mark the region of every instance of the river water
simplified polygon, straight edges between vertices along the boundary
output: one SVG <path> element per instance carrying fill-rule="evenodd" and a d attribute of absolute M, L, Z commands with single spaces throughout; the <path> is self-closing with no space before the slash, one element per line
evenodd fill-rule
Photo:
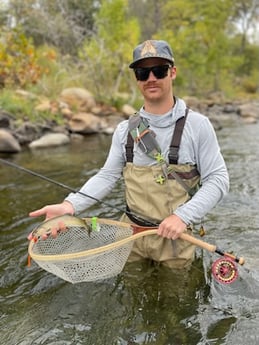
<path fill-rule="evenodd" d="M 42 219 L 30 219 L 27 213 L 46 204 L 60 202 L 68 192 L 62 188 L 13 168 L 0 165 L 0 251 L 0 328 L 1 332 L 0 345 L 124 345 L 143 344 L 166 345 L 195 345 L 216 344 L 239 345 L 259 345 L 259 255 L 258 251 L 259 235 L 258 227 L 259 221 L 259 162 L 258 158 L 259 146 L 258 136 L 259 124 L 253 125 L 232 124 L 217 133 L 222 150 L 230 173 L 231 187 L 229 195 L 205 219 L 206 235 L 203 240 L 245 257 L 246 264 L 238 267 L 239 278 L 232 284 L 220 284 L 211 277 L 211 264 L 220 257 L 216 254 L 197 249 L 197 258 L 190 272 L 172 272 L 166 269 L 151 266 L 146 263 L 129 265 L 119 276 L 102 281 L 82 283 L 73 285 L 58 278 L 43 270 L 33 263 L 31 267 L 27 267 L 27 235 Z M 93 175 L 104 162 L 111 138 L 107 135 L 88 136 L 83 142 L 76 142 L 68 146 L 37 151 L 26 150 L 16 155 L 1 155 L 1 157 L 75 188 L 80 187 L 86 179 Z M 119 183 L 115 190 L 105 201 L 113 207 L 99 204 L 91 208 L 85 215 L 112 218 L 118 218 L 120 213 L 116 208 L 123 204 L 123 187 Z"/>

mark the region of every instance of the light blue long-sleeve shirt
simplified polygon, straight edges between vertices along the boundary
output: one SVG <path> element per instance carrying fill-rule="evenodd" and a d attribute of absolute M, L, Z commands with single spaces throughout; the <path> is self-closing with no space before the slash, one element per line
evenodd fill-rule
<path fill-rule="evenodd" d="M 177 215 L 187 224 L 198 223 L 227 193 L 229 189 L 229 178 L 226 166 L 223 158 L 220 149 L 214 129 L 208 118 L 201 114 L 190 110 L 185 124 L 180 147 L 178 164 L 191 164 L 196 165 L 201 177 L 201 187 L 195 195 L 186 203 L 178 207 L 173 213 Z M 124 120 L 118 125 L 113 135 L 112 142 L 108 156 L 104 165 L 97 174 L 88 180 L 80 190 L 80 192 L 91 196 L 99 200 L 103 199 L 114 187 L 118 179 L 121 178 L 123 168 L 126 162 L 125 145 L 127 140 L 128 128 L 128 120 Z M 157 143 L 159 143 L 163 157 L 167 158 L 173 132 L 177 119 L 185 115 L 186 103 L 182 100 L 177 98 L 177 102 L 171 111 L 162 115 L 153 115 L 145 112 L 143 108 L 140 111 L 140 115 L 147 119 L 151 130 L 155 131 Z M 72 193 L 65 199 L 72 204 L 77 214 L 93 205 L 95 201 L 77 193 Z M 134 151 L 134 164 L 142 166 L 157 164 L 157 162 L 143 153 L 135 144 Z"/>

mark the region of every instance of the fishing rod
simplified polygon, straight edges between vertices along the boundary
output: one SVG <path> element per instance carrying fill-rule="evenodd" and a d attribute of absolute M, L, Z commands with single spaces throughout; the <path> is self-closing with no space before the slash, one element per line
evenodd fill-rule
<path fill-rule="evenodd" d="M 244 258 L 240 257 L 240 258 L 234 255 L 221 250 L 217 246 L 209 244 L 200 240 L 193 238 L 192 243 L 201 247 L 201 248 L 206 249 L 211 252 L 214 252 L 224 257 L 215 261 L 212 266 L 212 271 L 213 275 L 217 281 L 221 282 L 226 284 L 231 283 L 236 280 L 238 276 L 237 269 L 235 263 L 244 264 Z M 158 227 L 158 224 L 153 223 L 142 218 L 134 214 L 127 209 L 126 210 L 116 206 L 112 206 L 112 205 L 106 202 L 82 192 L 75 189 L 67 185 L 36 172 L 18 165 L 12 162 L 0 158 L 0 163 L 4 164 L 44 180 L 63 188 L 71 192 L 76 193 L 94 200 L 111 208 L 114 208 L 130 216 L 130 215 L 141 222 L 145 222 L 147 227 Z M 181 234 L 181 238 L 190 241 L 188 234 Z M 143 226 L 141 230 L 145 230 Z"/>
<path fill-rule="evenodd" d="M 0 163 L 7 165 L 11 167 L 29 174 L 36 177 L 49 182 L 62 188 L 74 193 L 77 193 L 85 197 L 89 198 L 110 208 L 114 208 L 124 213 L 129 216 L 134 216 L 135 219 L 141 222 L 146 224 L 148 226 L 157 226 L 159 225 L 149 221 L 137 215 L 132 213 L 128 208 L 126 210 L 117 206 L 114 206 L 106 202 L 94 197 L 73 188 L 67 185 L 53 179 L 41 174 L 31 170 L 23 167 L 7 160 L 0 158 Z"/>

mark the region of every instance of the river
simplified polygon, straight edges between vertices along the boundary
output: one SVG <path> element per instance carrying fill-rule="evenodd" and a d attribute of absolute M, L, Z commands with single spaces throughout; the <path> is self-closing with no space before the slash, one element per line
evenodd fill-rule
<path fill-rule="evenodd" d="M 209 344 L 228 345 L 259 345 L 259 255 L 258 251 L 259 235 L 258 227 L 259 221 L 259 143 L 258 138 L 259 124 L 251 125 L 234 124 L 217 132 L 217 134 L 229 171 L 231 182 L 230 194 L 205 219 L 206 236 L 202 239 L 244 257 L 246 261 L 244 266 L 238 266 L 239 278 L 231 284 L 221 284 L 211 277 L 211 265 L 220 256 L 197 248 L 197 258 L 190 272 L 172 272 L 166 269 L 151 266 L 144 263 L 127 266 L 119 276 L 102 281 L 81 283 L 73 285 L 58 278 L 43 270 L 33 263 L 31 267 L 27 267 L 27 235 L 41 220 L 28 218 L 29 212 L 46 204 L 60 202 L 67 194 L 67 190 L 8 166 L 0 165 L 0 232 L 0 326 L 1 332 L 0 345 L 119 345 L 147 344 L 162 345 L 205 345 Z M 94 174 L 103 163 L 110 144 L 111 136 L 96 135 L 87 137 L 83 142 L 76 142 L 65 147 L 36 151 L 25 150 L 17 155 L 0 155 L 5 159 L 49 177 L 76 189 L 82 185 L 84 181 Z M 85 215 L 112 218 L 119 218 L 119 213 L 116 208 L 123 204 L 123 187 L 119 183 L 115 190 L 105 201 L 113 207 L 100 204 L 94 206 Z"/>

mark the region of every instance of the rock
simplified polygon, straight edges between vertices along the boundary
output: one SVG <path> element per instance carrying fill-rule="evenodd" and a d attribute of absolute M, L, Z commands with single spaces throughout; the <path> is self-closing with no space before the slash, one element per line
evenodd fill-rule
<path fill-rule="evenodd" d="M 102 104 L 98 105 L 97 105 L 91 108 L 91 113 L 98 116 L 103 117 L 108 117 L 112 115 L 117 112 L 117 109 L 115 107 Z"/>
<path fill-rule="evenodd" d="M 186 103 L 186 105 L 192 109 L 197 111 L 198 110 L 200 109 L 200 101 L 197 97 L 191 96 L 184 96 L 183 99 Z"/>
<path fill-rule="evenodd" d="M 136 109 L 135 109 L 131 106 L 127 104 L 125 104 L 124 106 L 123 104 L 122 111 L 123 115 L 125 115 L 128 119 L 132 114 L 133 116 L 136 112 Z"/>
<path fill-rule="evenodd" d="M 225 96 L 223 92 L 221 91 L 211 91 L 213 92 L 209 92 L 206 97 L 206 103 L 210 106 L 211 106 L 215 104 L 224 104 L 225 102 Z"/>
<path fill-rule="evenodd" d="M 222 112 L 228 114 L 237 114 L 237 106 L 235 104 L 231 103 L 227 103 L 225 104 L 224 104 L 222 108 Z"/>
<path fill-rule="evenodd" d="M 0 129 L 0 152 L 16 153 L 21 151 L 21 147 L 19 143 L 13 135 L 6 130 L 4 129 Z"/>
<path fill-rule="evenodd" d="M 124 120 L 125 120 L 122 116 L 116 115 L 112 115 L 114 116 L 110 116 L 106 118 L 105 119 L 107 124 L 107 128 L 108 127 L 115 129 L 120 122 Z"/>
<path fill-rule="evenodd" d="M 248 117 L 242 117 L 242 123 L 247 124 L 253 124 L 257 123 L 257 119 L 256 118 L 247 116 Z"/>
<path fill-rule="evenodd" d="M 10 128 L 11 126 L 11 120 L 13 120 L 9 114 L 7 112 L 0 110 L 0 127 L 3 128 Z"/>
<path fill-rule="evenodd" d="M 60 95 L 60 99 L 61 101 L 66 103 L 70 107 L 75 108 L 79 110 L 89 111 L 92 108 L 96 106 L 96 103 L 94 97 L 91 92 L 85 89 L 81 88 L 73 87 L 75 88 L 68 88 L 63 90 Z"/>
<path fill-rule="evenodd" d="M 40 131 L 38 126 L 32 123 L 28 122 L 24 122 L 22 125 L 17 128 L 14 132 L 15 137 L 18 139 L 19 143 L 23 145 L 29 143 L 34 140 L 38 138 Z"/>
<path fill-rule="evenodd" d="M 71 141 L 76 142 L 80 142 L 81 140 L 81 143 L 84 139 L 85 138 L 84 135 L 82 135 L 78 133 L 73 133 L 70 135 Z"/>
<path fill-rule="evenodd" d="M 73 115 L 73 113 L 68 107 L 65 107 L 61 108 L 61 113 L 65 119 L 71 119 Z"/>
<path fill-rule="evenodd" d="M 26 99 L 29 99 L 34 100 L 38 98 L 38 96 L 32 93 L 25 90 L 19 89 L 18 88 L 15 92 L 17 95 L 22 97 Z"/>
<path fill-rule="evenodd" d="M 259 114 L 258 105 L 255 103 L 244 103 L 238 107 L 238 114 L 242 117 L 248 117 L 259 118 Z"/>
<path fill-rule="evenodd" d="M 35 107 L 35 111 L 44 112 L 52 111 L 51 110 L 51 101 L 49 100 L 45 100 L 43 101 Z"/>
<path fill-rule="evenodd" d="M 33 141 L 29 144 L 29 146 L 31 149 L 40 148 L 44 148 L 48 147 L 59 146 L 70 143 L 70 139 L 66 134 L 60 133 L 50 133 L 43 136 L 37 140 Z"/>
<path fill-rule="evenodd" d="M 77 133 L 86 134 L 102 132 L 107 126 L 107 124 L 105 120 L 98 117 L 90 113 L 79 113 L 75 115 L 74 115 L 70 121 L 69 120 L 68 125 L 71 131 Z"/>
<path fill-rule="evenodd" d="M 108 127 L 104 129 L 103 132 L 104 134 L 111 135 L 113 134 L 115 130 L 114 127 Z"/>

